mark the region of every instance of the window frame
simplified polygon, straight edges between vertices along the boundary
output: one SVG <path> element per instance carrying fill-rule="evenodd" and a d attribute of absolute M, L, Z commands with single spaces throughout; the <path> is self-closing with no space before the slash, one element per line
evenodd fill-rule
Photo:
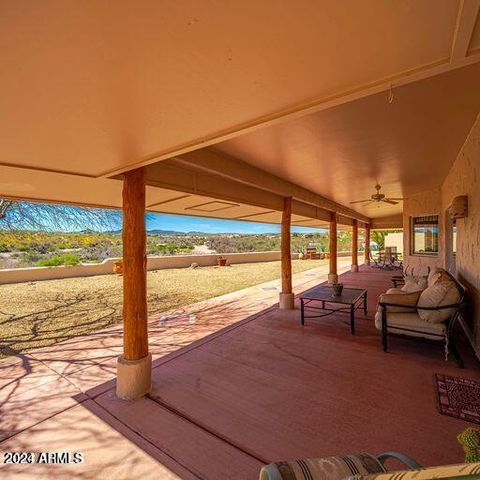
<path fill-rule="evenodd" d="M 440 215 L 436 213 L 431 213 L 433 214 L 415 215 L 410 216 L 410 256 L 433 257 L 438 257 L 440 252 L 440 231 L 441 233 L 440 224 Z M 415 249 L 415 232 L 414 234 L 415 223 L 414 219 L 424 217 L 434 217 L 437 217 L 437 252 L 416 252 Z"/>

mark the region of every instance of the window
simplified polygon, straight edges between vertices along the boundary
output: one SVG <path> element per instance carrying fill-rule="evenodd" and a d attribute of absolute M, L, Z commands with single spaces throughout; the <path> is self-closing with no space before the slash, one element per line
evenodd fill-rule
<path fill-rule="evenodd" d="M 430 215 L 428 216 L 412 217 L 411 225 L 412 229 L 411 235 L 412 241 L 412 254 L 429 255 L 434 255 L 438 254 L 438 249 L 439 241 L 438 243 L 439 229 L 439 219 L 438 215 Z"/>

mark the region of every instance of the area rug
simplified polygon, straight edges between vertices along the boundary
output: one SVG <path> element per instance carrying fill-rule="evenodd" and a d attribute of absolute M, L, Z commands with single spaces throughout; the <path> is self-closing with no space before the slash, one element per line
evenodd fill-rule
<path fill-rule="evenodd" d="M 480 383 L 471 380 L 439 374 L 435 374 L 435 379 L 439 409 L 441 414 L 447 415 L 471 422 L 480 424 Z"/>

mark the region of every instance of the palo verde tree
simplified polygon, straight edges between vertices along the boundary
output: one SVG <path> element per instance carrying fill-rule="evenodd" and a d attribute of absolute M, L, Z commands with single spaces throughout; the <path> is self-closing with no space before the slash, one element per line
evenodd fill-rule
<path fill-rule="evenodd" d="M 114 210 L 53 204 L 40 203 L 7 199 L 0 198 L 0 228 L 11 230 L 41 230 L 58 231 L 81 230 L 106 230 L 113 227 L 118 227 L 121 217 L 121 212 Z"/>

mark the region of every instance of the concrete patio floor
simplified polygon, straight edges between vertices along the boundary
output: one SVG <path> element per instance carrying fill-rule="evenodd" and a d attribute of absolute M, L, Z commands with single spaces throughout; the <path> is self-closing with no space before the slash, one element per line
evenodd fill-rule
<path fill-rule="evenodd" d="M 115 327 L 84 339 L 80 338 L 2 362 L 2 417 L 3 439 L 0 451 L 54 451 L 84 452 L 85 463 L 67 465 L 0 465 L 1 478 L 39 479 L 48 478 L 117 479 L 145 478 L 218 479 L 256 479 L 263 463 L 290 458 L 394 450 L 411 455 L 424 465 L 457 463 L 464 457 L 455 435 L 471 424 L 438 414 L 433 383 L 433 372 L 480 380 L 479 364 L 464 341 L 461 345 L 467 368 L 460 371 L 453 360 L 444 362 L 442 345 L 430 342 L 392 337 L 388 355 L 382 352 L 378 333 L 371 322 L 378 295 L 388 287 L 391 274 L 362 266 L 360 273 L 343 273 L 342 280 L 346 285 L 369 288 L 369 314 L 356 313 L 356 336 L 351 336 L 344 318 L 337 315 L 309 321 L 301 328 L 299 310 L 279 311 L 274 305 L 278 298 L 277 281 L 223 296 L 150 320 L 150 344 L 154 355 L 153 390 L 147 397 L 130 403 L 116 399 L 114 386 L 115 358 L 121 349 L 121 327 Z M 295 292 L 304 291 L 327 279 L 323 267 L 294 276 Z M 346 261 L 340 271 L 349 270 Z"/>
<path fill-rule="evenodd" d="M 144 478 L 178 478 L 168 470 L 169 457 L 107 412 L 95 399 L 101 394 L 113 390 L 117 356 L 122 350 L 122 326 L 115 326 L 84 337 L 77 337 L 58 344 L 0 360 L 0 454 L 9 451 L 78 451 L 86 453 L 85 463 L 74 465 L 0 465 L 0 472 L 19 478 L 62 478 L 131 478 L 132 472 Z M 186 346 L 194 347 L 206 337 L 210 340 L 224 332 L 226 327 L 237 328 L 245 321 L 250 321 L 277 302 L 280 282 L 275 280 L 149 318 L 149 335 L 150 349 L 156 362 L 163 358 L 173 359 Z M 300 292 L 326 280 L 328 265 L 298 274 L 293 277 L 294 291 Z M 339 259 L 339 273 L 349 269 L 350 259 Z M 190 478 L 187 470 L 183 471 L 175 461 L 173 470 L 183 478 Z M 172 432 L 172 440 L 179 434 Z"/>

